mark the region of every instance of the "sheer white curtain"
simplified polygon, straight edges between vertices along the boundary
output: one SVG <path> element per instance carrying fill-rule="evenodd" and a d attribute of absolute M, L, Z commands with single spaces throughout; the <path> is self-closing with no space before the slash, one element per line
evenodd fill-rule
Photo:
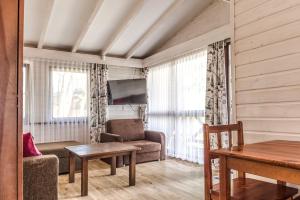
<path fill-rule="evenodd" d="M 27 64 L 24 69 L 25 73 L 24 80 L 25 84 L 24 119 L 24 130 L 32 133 L 37 143 L 58 141 L 73 140 L 79 141 L 85 143 L 89 143 L 88 113 L 89 79 L 89 64 L 85 63 L 69 62 L 60 61 L 37 58 L 32 58 L 30 59 L 26 59 Z"/>
<path fill-rule="evenodd" d="M 203 144 L 202 125 L 204 122 L 205 98 L 206 82 L 207 50 L 201 50 L 189 55 L 185 56 L 164 64 L 150 68 L 147 85 L 148 85 L 148 92 L 149 100 L 148 105 L 149 129 L 163 131 L 166 135 L 167 154 L 170 156 L 198 163 L 203 163 Z"/>

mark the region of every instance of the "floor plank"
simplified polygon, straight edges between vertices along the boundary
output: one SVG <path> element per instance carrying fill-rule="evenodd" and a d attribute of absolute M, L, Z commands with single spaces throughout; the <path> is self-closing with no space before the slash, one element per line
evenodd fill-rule
<path fill-rule="evenodd" d="M 132 187 L 128 187 L 128 167 L 120 168 L 117 169 L 117 175 L 113 176 L 110 176 L 110 166 L 100 161 L 89 161 L 89 195 L 86 197 L 80 197 L 80 174 L 76 172 L 75 179 L 75 183 L 68 183 L 68 175 L 63 175 L 59 176 L 59 199 L 78 200 L 129 200 L 170 200 L 184 200 L 203 199 L 203 168 L 197 165 L 187 164 L 183 162 L 171 159 L 165 161 L 140 164 L 136 166 L 136 186 Z"/>

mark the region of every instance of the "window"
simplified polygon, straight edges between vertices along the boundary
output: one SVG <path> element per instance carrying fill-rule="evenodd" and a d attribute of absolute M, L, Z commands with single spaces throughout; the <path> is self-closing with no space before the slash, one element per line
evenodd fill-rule
<path fill-rule="evenodd" d="M 167 155 L 199 163 L 203 163 L 203 155 L 202 151 L 203 147 L 202 137 L 202 125 L 204 122 L 204 117 L 205 103 L 207 54 L 206 50 L 202 50 L 202 51 L 183 57 L 161 65 L 150 68 L 148 79 L 149 113 L 148 111 L 149 125 L 149 129 L 163 131 L 166 135 Z"/>
<path fill-rule="evenodd" d="M 52 98 L 52 119 L 73 118 L 87 118 L 87 84 L 88 80 L 86 71 L 74 71 L 54 69 L 53 68 L 51 76 Z"/>
<path fill-rule="evenodd" d="M 85 143 L 89 141 L 88 111 L 89 109 L 89 72 L 90 64 L 86 63 L 52 60 L 41 58 L 31 58 L 27 60 L 26 71 L 24 71 L 24 89 L 25 99 L 24 103 L 25 119 L 23 125 L 24 130 L 32 133 L 37 143 L 72 140 L 80 141 Z"/>

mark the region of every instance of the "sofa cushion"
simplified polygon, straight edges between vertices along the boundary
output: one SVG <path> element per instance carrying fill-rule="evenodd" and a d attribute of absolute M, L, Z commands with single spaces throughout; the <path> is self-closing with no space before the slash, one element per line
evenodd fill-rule
<path fill-rule="evenodd" d="M 122 137 L 124 141 L 141 140 L 145 140 L 144 127 L 142 120 L 140 119 L 120 119 L 118 120 L 109 120 L 107 123 L 107 129 L 108 133 L 116 134 L 121 136 Z"/>
<path fill-rule="evenodd" d="M 142 149 L 136 152 L 139 154 L 141 153 L 156 152 L 161 150 L 161 144 L 159 143 L 149 141 L 145 140 L 140 140 L 138 141 L 132 141 L 124 142 L 124 143 L 133 145 L 141 148 Z"/>
<path fill-rule="evenodd" d="M 69 156 L 68 151 L 64 149 L 65 147 L 70 146 L 81 145 L 81 143 L 80 142 L 72 141 L 64 141 L 60 142 L 56 142 L 46 143 L 41 143 L 36 145 L 39 150 L 44 154 L 55 154 L 57 157 L 62 158 L 67 157 Z"/>

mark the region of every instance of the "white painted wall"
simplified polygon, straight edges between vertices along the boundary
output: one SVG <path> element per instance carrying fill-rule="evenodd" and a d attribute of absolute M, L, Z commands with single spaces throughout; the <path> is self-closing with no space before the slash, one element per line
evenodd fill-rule
<path fill-rule="evenodd" d="M 245 138 L 247 143 L 273 139 L 279 139 L 300 140 L 300 33 L 300 0 L 270 0 L 266 1 L 256 0 L 235 0 L 234 14 L 235 60 L 235 71 L 236 77 L 235 81 L 236 89 L 236 113 L 237 119 L 244 121 Z"/>

